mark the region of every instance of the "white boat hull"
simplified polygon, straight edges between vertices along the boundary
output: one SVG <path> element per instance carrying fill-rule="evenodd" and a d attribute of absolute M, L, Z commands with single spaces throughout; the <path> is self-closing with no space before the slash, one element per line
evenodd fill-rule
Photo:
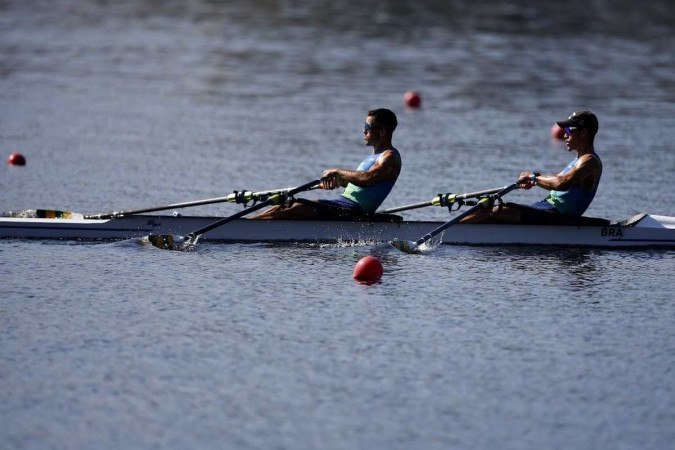
<path fill-rule="evenodd" d="M 540 245 L 606 247 L 675 247 L 675 217 L 647 215 L 629 225 L 614 224 L 604 225 L 526 225 L 464 224 L 452 226 L 442 234 L 442 243 L 454 245 Z M 288 221 L 284 220 L 266 221 L 239 219 L 207 232 L 201 237 L 200 241 L 223 242 L 383 242 L 395 239 L 404 240 L 417 240 L 443 223 L 428 221 Z M 137 215 L 105 220 L 91 219 L 70 219 L 0 218 L 0 239 L 120 240 L 160 234 L 184 235 L 217 221 L 217 217 L 171 216 Z"/>

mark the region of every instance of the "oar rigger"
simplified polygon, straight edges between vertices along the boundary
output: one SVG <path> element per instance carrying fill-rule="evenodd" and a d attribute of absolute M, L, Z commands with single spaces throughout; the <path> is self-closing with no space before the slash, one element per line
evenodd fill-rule
<path fill-rule="evenodd" d="M 200 236 L 209 231 L 263 208 L 268 206 L 281 204 L 298 193 L 309 190 L 320 184 L 321 180 L 317 179 L 297 187 L 271 194 L 267 199 L 259 202 L 245 209 L 192 232 L 184 236 L 170 235 L 153 235 L 147 236 L 147 240 L 154 246 L 161 249 L 170 250 L 189 250 L 195 246 Z"/>
<path fill-rule="evenodd" d="M 284 188 L 274 190 L 255 192 L 246 190 L 242 191 L 235 191 L 231 194 L 222 197 L 210 198 L 150 207 L 93 214 L 86 215 L 79 213 L 68 211 L 45 209 L 27 210 L 12 214 L 18 217 L 31 217 L 49 219 L 87 219 L 102 220 L 113 219 L 131 215 L 175 209 L 207 205 L 226 202 L 233 203 L 241 203 L 247 206 L 249 202 L 253 201 L 254 206 L 257 201 L 263 201 L 275 194 L 282 193 L 287 193 L 295 188 Z M 313 189 L 317 186 L 310 188 Z"/>
<path fill-rule="evenodd" d="M 456 224 L 476 211 L 480 209 L 488 208 L 493 206 L 495 202 L 503 203 L 501 197 L 518 188 L 517 182 L 500 189 L 498 192 L 481 197 L 473 207 L 458 216 L 438 227 L 416 241 L 401 240 L 395 239 L 389 243 L 397 249 L 407 253 L 416 253 L 420 251 L 420 247 L 425 244 L 433 238 L 441 233 L 451 226 Z"/>
<path fill-rule="evenodd" d="M 402 206 L 378 211 L 379 213 L 388 214 L 430 206 L 435 206 L 448 207 L 451 212 L 453 204 L 469 205 L 473 206 L 474 205 L 473 201 L 466 202 L 465 199 L 479 198 L 500 192 L 505 187 L 500 187 L 481 191 L 459 194 L 445 193 L 447 194 L 439 194 L 431 200 Z"/>
<path fill-rule="evenodd" d="M 464 206 L 474 206 L 478 204 L 478 200 L 468 200 L 466 196 L 462 194 L 458 194 L 446 193 L 445 194 L 439 193 L 432 201 L 433 206 L 447 207 L 449 212 L 457 211 Z M 483 194 L 477 198 L 483 198 L 486 196 Z"/>

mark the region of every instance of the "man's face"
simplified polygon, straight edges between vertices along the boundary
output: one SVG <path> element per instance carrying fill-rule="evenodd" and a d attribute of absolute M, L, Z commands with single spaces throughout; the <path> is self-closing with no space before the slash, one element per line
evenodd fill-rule
<path fill-rule="evenodd" d="M 566 145 L 567 149 L 571 151 L 576 149 L 583 138 L 587 134 L 587 130 L 577 127 L 567 127 L 564 129 L 565 133 L 564 138 Z"/>
<path fill-rule="evenodd" d="M 373 116 L 367 116 L 365 121 L 364 128 L 364 141 L 366 145 L 371 146 L 375 146 L 380 139 L 382 129 L 373 125 Z"/>

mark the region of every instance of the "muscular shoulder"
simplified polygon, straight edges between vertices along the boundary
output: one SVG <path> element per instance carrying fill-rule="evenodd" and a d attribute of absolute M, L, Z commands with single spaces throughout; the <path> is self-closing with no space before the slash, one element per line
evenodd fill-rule
<path fill-rule="evenodd" d="M 379 173 L 387 178 L 384 178 L 394 182 L 401 170 L 402 162 L 399 153 L 395 148 L 384 150 L 377 162 L 371 167 L 371 171 Z"/>
<path fill-rule="evenodd" d="M 595 153 L 591 154 L 582 155 L 577 163 L 576 168 L 571 179 L 572 184 L 577 185 L 587 190 L 592 190 L 596 188 L 602 174 L 602 164 L 598 156 Z"/>
<path fill-rule="evenodd" d="M 386 150 L 382 152 L 382 154 L 379 159 L 379 161 L 383 162 L 387 161 L 389 163 L 396 163 L 400 164 L 401 160 L 401 158 L 400 154 L 397 149 L 396 149 L 392 147 L 392 148 Z"/>
<path fill-rule="evenodd" d="M 590 154 L 581 155 L 575 167 L 579 170 L 598 171 L 602 171 L 602 163 L 598 155 L 594 153 Z"/>

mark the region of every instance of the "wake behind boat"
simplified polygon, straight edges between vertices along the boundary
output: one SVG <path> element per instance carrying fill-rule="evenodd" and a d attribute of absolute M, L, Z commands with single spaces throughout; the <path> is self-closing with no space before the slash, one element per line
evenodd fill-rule
<path fill-rule="evenodd" d="M 651 247 L 675 248 L 675 217 L 658 215 L 639 214 L 620 222 L 611 223 L 604 219 L 582 217 L 563 224 L 538 224 L 516 225 L 494 224 L 459 224 L 449 228 L 439 235 L 441 244 L 456 245 L 522 245 L 620 248 Z M 200 242 L 240 243 L 273 242 L 333 243 L 338 242 L 384 242 L 394 240 L 413 240 L 442 225 L 443 221 L 406 221 L 393 214 L 375 214 L 351 220 L 255 220 L 240 218 L 206 232 L 200 237 Z M 97 241 L 123 240 L 151 235 L 186 235 L 222 219 L 218 217 L 167 215 L 143 215 L 139 214 L 105 219 L 0 217 L 0 239 L 74 240 Z"/>

